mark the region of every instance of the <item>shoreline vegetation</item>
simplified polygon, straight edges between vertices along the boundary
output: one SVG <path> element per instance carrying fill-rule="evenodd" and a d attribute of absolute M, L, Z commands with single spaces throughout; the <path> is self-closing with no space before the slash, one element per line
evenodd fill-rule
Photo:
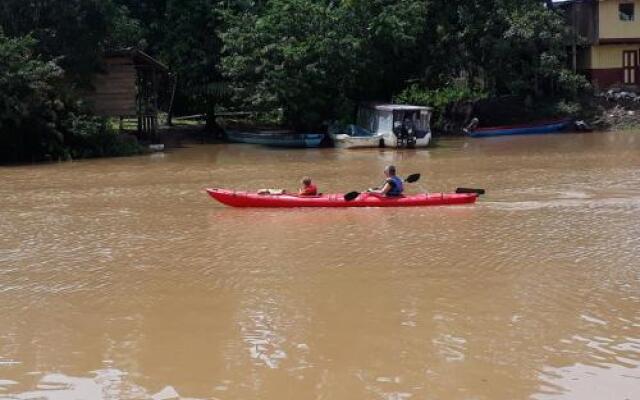
<path fill-rule="evenodd" d="M 344 0 L 281 0 L 234 2 L 211 0 L 50 0 L 46 2 L 3 1 L 0 8 L 0 164 L 142 154 L 148 142 L 139 140 L 127 129 L 120 133 L 118 120 L 93 115 L 84 95 L 92 89 L 93 78 L 104 71 L 103 56 L 110 51 L 126 48 L 139 48 L 167 65 L 176 81 L 173 92 L 165 89 L 158 100 L 172 116 L 203 115 L 202 119 L 174 117 L 172 127 L 162 127 L 156 140 L 172 140 L 168 131 L 205 141 L 220 137 L 221 126 L 250 127 L 276 127 L 325 132 L 329 121 L 345 124 L 354 122 L 358 104 L 365 102 L 398 102 L 434 107 L 432 126 L 435 136 L 456 135 L 475 116 L 484 127 L 566 116 L 587 120 L 597 129 L 619 129 L 640 126 L 639 102 L 618 96 L 599 96 L 584 77 L 571 71 L 567 47 L 576 40 L 561 9 L 546 0 L 476 0 L 460 2 L 441 0 Z M 243 121 L 233 117 L 215 118 L 215 114 L 239 110 L 267 110 Z"/>

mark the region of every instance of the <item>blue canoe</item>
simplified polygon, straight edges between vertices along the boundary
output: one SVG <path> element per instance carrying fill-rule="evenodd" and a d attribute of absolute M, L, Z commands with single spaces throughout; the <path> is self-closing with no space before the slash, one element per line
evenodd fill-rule
<path fill-rule="evenodd" d="M 299 148 L 315 148 L 320 147 L 321 143 L 325 136 L 324 134 L 312 133 L 296 133 L 285 131 L 242 132 L 228 131 L 226 134 L 229 141 L 237 143 L 255 144 L 276 147 Z"/>
<path fill-rule="evenodd" d="M 481 128 L 479 128 L 469 133 L 470 136 L 475 138 L 508 135 L 542 134 L 559 132 L 567 128 L 571 123 L 572 119 L 566 118 L 557 120 L 538 122 L 529 124 L 505 126 Z"/>

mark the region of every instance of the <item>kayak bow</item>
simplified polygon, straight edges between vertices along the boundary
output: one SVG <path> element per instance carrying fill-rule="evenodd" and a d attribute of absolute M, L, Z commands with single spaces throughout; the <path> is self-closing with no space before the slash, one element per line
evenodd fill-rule
<path fill-rule="evenodd" d="M 211 197 L 223 204 L 234 207 L 279 208 L 314 207 L 330 207 L 334 208 L 349 207 L 412 207 L 431 206 L 454 205 L 475 203 L 478 197 L 478 193 L 440 193 L 420 194 L 397 197 L 387 197 L 370 193 L 362 193 L 355 199 L 351 201 L 346 201 L 343 194 L 333 194 L 313 196 L 301 196 L 290 194 L 273 195 L 269 194 L 260 194 L 215 188 L 205 189 Z"/>

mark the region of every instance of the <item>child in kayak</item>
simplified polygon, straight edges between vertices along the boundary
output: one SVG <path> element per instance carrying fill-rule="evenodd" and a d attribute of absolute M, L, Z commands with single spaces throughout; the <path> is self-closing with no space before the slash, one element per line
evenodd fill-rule
<path fill-rule="evenodd" d="M 317 187 L 312 182 L 311 177 L 304 177 L 301 181 L 301 186 L 298 191 L 298 196 L 317 196 Z M 282 189 L 260 189 L 257 193 L 261 195 L 280 195 L 289 194 L 288 190 Z"/>
<path fill-rule="evenodd" d="M 396 175 L 396 167 L 392 165 L 388 165 L 384 170 L 386 178 L 384 185 L 381 189 L 369 189 L 368 192 L 383 195 L 387 197 L 398 197 L 402 195 L 404 189 L 403 184 L 403 180 Z"/>
<path fill-rule="evenodd" d="M 301 181 L 301 186 L 298 193 L 301 196 L 316 196 L 318 192 L 317 189 L 316 185 L 313 184 L 311 178 L 309 177 L 304 177 Z"/>

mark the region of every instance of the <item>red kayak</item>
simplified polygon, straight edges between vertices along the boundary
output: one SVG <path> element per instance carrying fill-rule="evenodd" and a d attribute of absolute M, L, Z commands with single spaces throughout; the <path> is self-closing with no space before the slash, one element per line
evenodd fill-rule
<path fill-rule="evenodd" d="M 306 207 L 410 207 L 453 205 L 475 203 L 478 197 L 478 193 L 436 193 L 411 195 L 391 198 L 369 193 L 363 193 L 353 200 L 347 201 L 343 194 L 333 194 L 313 196 L 299 196 L 292 194 L 260 194 L 222 189 L 211 188 L 206 190 L 210 196 L 223 204 L 234 207 L 286 208 Z"/>

